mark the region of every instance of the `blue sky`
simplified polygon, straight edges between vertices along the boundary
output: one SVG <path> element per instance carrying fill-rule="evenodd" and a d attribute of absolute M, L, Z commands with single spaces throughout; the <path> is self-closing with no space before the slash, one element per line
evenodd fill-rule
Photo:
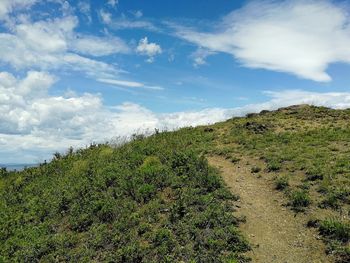
<path fill-rule="evenodd" d="M 230 1 L 224 0 L 190 1 L 154 0 L 150 1 L 114 0 L 67 1 L 61 0 L 1 0 L 0 5 L 0 163 L 33 163 L 49 159 L 54 151 L 63 151 L 70 146 L 81 147 L 93 141 L 101 142 L 111 138 L 154 129 L 174 129 L 179 127 L 211 123 L 265 109 L 274 109 L 292 104 L 306 103 L 337 108 L 350 107 L 350 48 L 349 3 L 345 1 Z"/>

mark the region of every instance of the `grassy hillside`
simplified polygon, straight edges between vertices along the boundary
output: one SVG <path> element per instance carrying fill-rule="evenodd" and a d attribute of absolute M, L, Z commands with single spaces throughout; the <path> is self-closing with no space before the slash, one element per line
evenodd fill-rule
<path fill-rule="evenodd" d="M 350 154 L 350 110 L 333 110 L 321 107 L 312 107 L 304 105 L 281 109 L 273 112 L 264 111 L 259 114 L 251 114 L 244 118 L 235 118 L 226 122 L 217 124 L 212 127 L 216 135 L 214 148 L 212 152 L 223 156 L 234 162 L 242 157 L 260 159 L 261 165 L 252 168 L 252 173 L 259 175 L 260 171 L 267 172 L 275 179 L 275 189 L 284 192 L 289 201 L 286 205 L 297 213 L 302 212 L 310 216 L 308 226 L 318 228 L 328 246 L 328 253 L 335 254 L 340 262 L 350 262 Z"/>
<path fill-rule="evenodd" d="M 248 249 L 248 245 L 239 234 L 237 230 L 238 219 L 233 216 L 230 201 L 237 199 L 224 186 L 216 171 L 209 167 L 205 158 L 198 155 L 202 147 L 212 140 L 213 136 L 200 130 L 185 129 L 178 133 L 162 133 L 146 139 L 136 136 L 132 142 L 116 149 L 106 145 L 93 145 L 86 150 L 71 151 L 63 156 L 57 154 L 51 163 L 16 173 L 6 173 L 3 169 L 1 174 L 0 233 L 0 262 L 92 262 L 181 262 L 246 262 L 240 254 Z M 199 145 L 192 149 L 186 147 L 194 144 Z"/>
<path fill-rule="evenodd" d="M 288 200 L 287 206 L 296 213 L 306 213 L 309 217 L 308 226 L 317 228 L 327 244 L 327 252 L 335 255 L 339 261 L 349 262 L 350 258 L 350 146 L 350 110 L 333 110 L 319 107 L 299 106 L 286 108 L 271 112 L 264 111 L 259 114 L 251 114 L 244 118 L 236 118 L 210 126 L 183 129 L 173 132 L 158 133 L 148 138 L 136 137 L 132 142 L 117 148 L 110 145 L 93 145 L 86 150 L 70 151 L 64 156 L 57 154 L 51 163 L 17 173 L 2 171 L 0 182 L 0 261 L 92 261 L 143 262 L 244 262 L 243 253 L 250 248 L 236 229 L 240 221 L 232 212 L 231 203 L 238 198 L 231 194 L 224 185 L 217 171 L 209 167 L 205 157 L 212 155 L 222 156 L 234 163 L 241 159 L 259 159 L 260 163 L 251 169 L 251 173 L 257 176 L 268 175 L 275 181 L 275 191 L 282 191 Z"/>

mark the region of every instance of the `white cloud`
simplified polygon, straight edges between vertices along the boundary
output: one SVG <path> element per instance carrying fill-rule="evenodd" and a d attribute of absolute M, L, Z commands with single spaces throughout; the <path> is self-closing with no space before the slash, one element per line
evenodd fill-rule
<path fill-rule="evenodd" d="M 107 24 L 109 24 L 112 28 L 116 30 L 133 29 L 142 29 L 152 31 L 160 31 L 154 24 L 148 21 L 138 20 L 130 20 L 126 18 L 112 19 L 109 15 L 109 19 L 103 19 L 103 21 Z"/>
<path fill-rule="evenodd" d="M 108 25 L 111 24 L 112 20 L 112 14 L 102 9 L 99 12 L 99 14 L 101 18 L 103 23 Z"/>
<path fill-rule="evenodd" d="M 71 41 L 71 45 L 72 49 L 78 53 L 86 55 L 96 56 L 96 57 L 109 55 L 117 53 L 127 53 L 131 51 L 124 41 L 119 38 L 115 37 L 102 37 L 78 35 L 75 39 Z"/>
<path fill-rule="evenodd" d="M 95 60 L 91 59 L 72 53 L 68 53 L 62 56 L 58 64 L 62 68 L 71 69 L 77 71 L 84 72 L 88 76 L 95 78 L 102 77 L 111 77 L 119 74 L 120 70 L 117 69 L 113 66 L 109 64 Z"/>
<path fill-rule="evenodd" d="M 81 12 L 86 15 L 89 15 L 91 11 L 91 7 L 89 2 L 85 1 L 79 1 L 77 5 L 80 11 Z"/>
<path fill-rule="evenodd" d="M 72 16 L 61 19 L 56 19 L 49 21 L 40 21 L 33 23 L 18 24 L 15 29 L 17 39 L 22 42 L 22 43 L 28 50 L 32 50 L 38 52 L 53 53 L 65 51 L 67 50 L 67 40 L 73 33 L 74 28 L 77 26 L 78 22 L 77 18 Z"/>
<path fill-rule="evenodd" d="M 135 18 L 131 19 L 130 19 L 123 15 L 121 17 L 117 18 L 113 18 L 111 13 L 102 9 L 98 11 L 98 13 L 103 23 L 115 30 L 136 29 L 144 29 L 144 30 L 160 32 L 160 29 L 156 27 L 153 23 L 149 21 L 141 20 L 140 19 L 143 15 L 142 11 L 139 10 L 135 12 L 131 12 Z"/>
<path fill-rule="evenodd" d="M 87 93 L 82 95 L 68 94 L 64 96 L 50 96 L 48 91 L 55 80 L 54 76 L 44 72 L 29 71 L 23 79 L 17 78 L 10 73 L 0 72 L 0 163 L 9 162 L 27 162 L 36 161 L 31 153 L 35 152 L 37 158 L 47 158 L 53 151 L 66 149 L 68 145 L 82 146 L 93 141 L 102 141 L 107 138 L 116 135 L 127 135 L 139 129 L 143 130 L 157 126 L 158 119 L 148 110 L 136 104 L 126 103 L 110 109 L 104 106 L 100 95 Z M 22 158 L 17 160 L 20 151 Z M 7 155 L 10 151 L 14 155 Z"/>
<path fill-rule="evenodd" d="M 105 79 L 101 78 L 96 80 L 103 83 L 119 86 L 131 88 L 141 88 L 155 90 L 163 90 L 164 88 L 157 86 L 149 86 L 139 82 L 131 81 L 120 80 L 112 79 Z"/>
<path fill-rule="evenodd" d="M 28 8 L 35 4 L 38 0 L 1 0 L 0 3 L 0 20 L 6 20 L 8 19 L 8 15 L 15 10 L 19 10 L 23 9 Z"/>
<path fill-rule="evenodd" d="M 290 73 L 302 78 L 323 82 L 330 81 L 331 77 L 326 71 L 329 64 L 339 62 L 350 63 L 350 22 L 348 8 L 329 0 L 318 1 L 314 0 L 303 1 L 299 0 L 291 1 L 254 1 L 224 17 L 214 32 L 200 32 L 194 29 L 175 25 L 176 35 L 199 46 L 213 51 L 227 53 L 233 55 L 244 67 L 257 68 Z"/>
<path fill-rule="evenodd" d="M 136 18 L 141 18 L 143 16 L 143 12 L 140 10 L 136 10 L 138 11 L 131 12 L 135 17 Z"/>
<path fill-rule="evenodd" d="M 22 95 L 22 96 L 30 99 L 31 98 L 36 98 L 41 97 L 46 95 L 48 90 L 53 84 L 56 80 L 57 79 L 53 76 L 47 73 L 43 72 L 29 71 L 27 74 L 26 78 L 19 82 L 18 85 L 18 94 Z"/>
<path fill-rule="evenodd" d="M 139 41 L 139 43 L 136 49 L 136 52 L 142 55 L 144 55 L 148 56 L 148 58 L 147 62 L 153 63 L 152 62 L 154 61 L 154 57 L 157 55 L 162 53 L 162 49 L 161 49 L 160 45 L 159 45 L 155 43 L 150 43 L 149 44 L 147 36 Z"/>
<path fill-rule="evenodd" d="M 208 56 L 216 54 L 213 51 L 201 48 L 198 48 L 196 51 L 191 54 L 191 58 L 193 59 L 193 66 L 196 67 L 202 66 L 207 64 L 206 59 Z"/>
<path fill-rule="evenodd" d="M 129 136 L 136 132 L 142 132 L 156 128 L 171 130 L 186 126 L 192 126 L 212 123 L 230 118 L 234 116 L 241 116 L 251 112 L 258 112 L 264 109 L 272 110 L 285 106 L 304 103 L 335 108 L 345 108 L 350 107 L 350 92 L 336 92 L 322 93 L 294 90 L 265 93 L 272 98 L 264 103 L 247 105 L 243 107 L 231 108 L 210 108 L 202 110 L 170 113 L 156 113 L 137 104 L 128 102 L 112 107 L 106 107 L 99 94 L 85 94 L 79 95 L 69 92 L 64 95 L 50 95 L 49 91 L 56 79 L 54 75 L 44 72 L 29 71 L 24 78 L 17 78 L 10 73 L 0 72 L 0 163 L 24 163 L 42 161 L 49 158 L 53 152 L 66 150 L 69 146 L 80 147 L 93 142 L 101 142 L 116 136 Z M 137 87 L 139 83 L 119 82 L 118 85 L 122 84 Z"/>
<path fill-rule="evenodd" d="M 83 1 L 79 1 L 77 5 L 79 10 L 82 14 L 84 14 L 90 24 L 92 22 L 91 11 L 91 7 L 89 2 Z"/>
<path fill-rule="evenodd" d="M 107 36 L 101 37 L 79 34 L 74 31 L 78 24 L 78 19 L 72 15 L 66 17 L 34 22 L 24 22 L 16 25 L 10 33 L 0 33 L 0 61 L 8 64 L 17 69 L 35 69 L 46 70 L 53 69 L 81 71 L 90 76 L 100 75 L 100 77 L 111 76 L 118 74 L 119 70 L 110 64 L 83 56 L 87 55 L 96 57 L 118 53 L 125 53 L 129 52 L 129 48 L 120 38 Z"/>
<path fill-rule="evenodd" d="M 118 0 L 108 0 L 107 3 L 109 5 L 112 7 L 116 7 L 118 4 Z"/>

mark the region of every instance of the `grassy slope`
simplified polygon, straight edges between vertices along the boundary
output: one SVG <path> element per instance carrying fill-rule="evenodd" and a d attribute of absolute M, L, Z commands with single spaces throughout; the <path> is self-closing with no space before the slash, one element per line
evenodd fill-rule
<path fill-rule="evenodd" d="M 345 263 L 350 257 L 349 241 L 350 237 L 349 215 L 350 205 L 350 110 L 340 110 L 303 106 L 249 116 L 245 118 L 236 118 L 207 127 L 188 128 L 173 132 L 161 133 L 146 139 L 139 138 L 128 144 L 116 149 L 103 145 L 57 157 L 52 163 L 16 174 L 3 175 L 0 181 L 1 196 L 0 213 L 0 255 L 5 259 L 39 259 L 43 261 L 62 260 L 94 260 L 99 261 L 113 259 L 126 262 L 149 261 L 226 261 L 238 258 L 248 247 L 236 231 L 237 220 L 232 214 L 229 204 L 233 197 L 226 190 L 216 172 L 208 167 L 202 155 L 222 155 L 234 162 L 243 157 L 260 157 L 266 164 L 262 167 L 255 167 L 251 172 L 258 173 L 261 168 L 276 176 L 276 187 L 285 193 L 290 200 L 289 207 L 299 213 L 313 211 L 310 225 L 318 227 L 329 246 L 329 251 L 337 254 Z"/>
<path fill-rule="evenodd" d="M 252 173 L 259 173 L 260 168 L 276 176 L 276 188 L 284 192 L 289 199 L 289 207 L 297 212 L 304 212 L 310 214 L 310 226 L 318 227 L 328 245 L 328 252 L 337 254 L 340 261 L 349 262 L 350 258 L 350 249 L 349 245 L 350 233 L 350 110 L 333 110 L 320 107 L 300 106 L 298 107 L 291 107 L 272 112 L 265 111 L 258 115 L 253 114 L 246 118 L 238 118 L 217 124 L 213 126 L 217 135 L 214 152 L 234 161 L 242 156 L 259 158 L 265 162 L 264 167 L 254 167 Z"/>
<path fill-rule="evenodd" d="M 230 202 L 236 198 L 223 185 L 221 178 L 216 171 L 209 167 L 205 158 L 199 156 L 199 151 L 214 137 L 199 130 L 185 129 L 178 133 L 164 133 L 145 139 L 137 138 L 132 142 L 116 149 L 105 145 L 95 146 L 62 156 L 56 154 L 54 161 L 38 168 L 29 168 L 22 172 L 2 176 L 0 204 L 0 262 L 33 262 L 37 261 L 46 262 L 60 261 L 79 262 L 176 262 L 180 261 L 209 262 L 245 262 L 240 254 L 248 249 L 248 245 L 240 236 L 237 231 L 238 220 L 233 216 Z M 198 149 L 185 149 L 199 140 Z"/>

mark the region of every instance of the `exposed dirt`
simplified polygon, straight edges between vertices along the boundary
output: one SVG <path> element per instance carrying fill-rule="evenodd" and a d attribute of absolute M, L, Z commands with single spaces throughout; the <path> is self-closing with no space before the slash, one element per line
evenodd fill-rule
<path fill-rule="evenodd" d="M 283 205 L 287 202 L 283 194 L 274 189 L 271 177 L 267 173 L 261 172 L 258 174 L 251 173 L 251 168 L 254 164 L 254 160 L 243 159 L 239 162 L 235 164 L 218 156 L 208 157 L 209 163 L 213 166 L 220 169 L 224 180 L 234 194 L 240 195 L 240 200 L 237 204 L 237 214 L 246 217 L 246 222 L 240 226 L 242 232 L 252 245 L 252 250 L 246 255 L 252 258 L 252 262 L 270 263 L 274 262 L 279 263 L 315 263 L 334 262 L 331 258 L 325 254 L 325 246 L 315 230 L 305 226 L 308 219 L 307 215 L 301 213 L 296 214 Z"/>

